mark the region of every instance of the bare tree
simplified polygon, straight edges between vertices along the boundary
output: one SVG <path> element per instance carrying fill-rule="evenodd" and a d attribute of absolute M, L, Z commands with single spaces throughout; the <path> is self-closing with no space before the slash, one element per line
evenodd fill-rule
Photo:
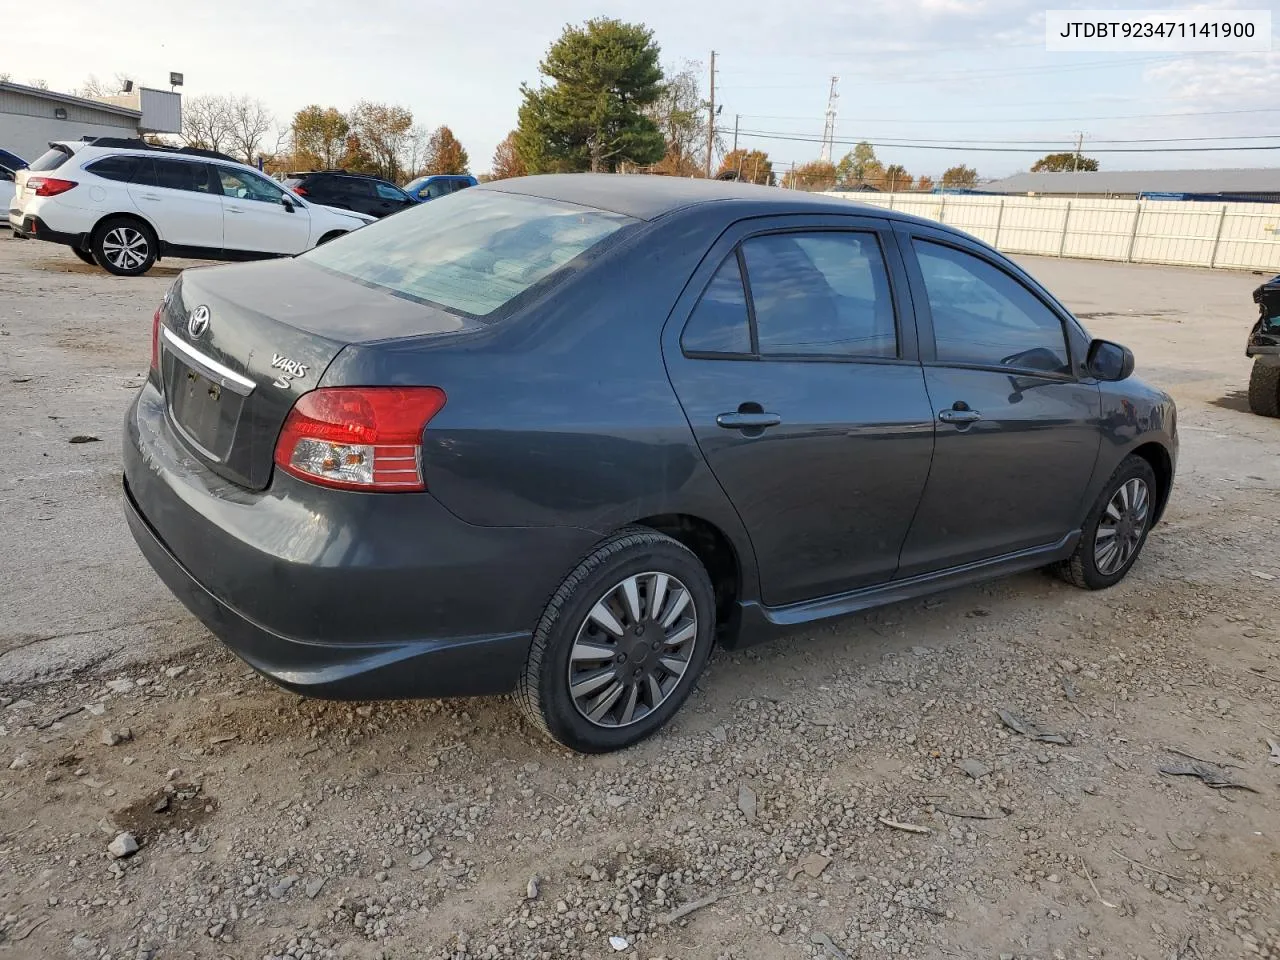
<path fill-rule="evenodd" d="M 432 134 L 423 124 L 414 124 L 408 132 L 402 158 L 406 177 L 413 178 L 422 174 L 430 161 L 429 142 Z"/>
<path fill-rule="evenodd" d="M 10 82 L 11 80 L 12 74 L 8 72 L 4 72 L 0 71 L 0 82 Z"/>
<path fill-rule="evenodd" d="M 182 137 L 186 145 L 221 152 L 233 142 L 234 126 L 230 99 L 222 96 L 206 95 L 191 98 L 182 105 Z"/>
<path fill-rule="evenodd" d="M 81 87 L 72 91 L 74 95 L 89 99 L 98 99 L 115 96 L 123 93 L 125 84 L 134 78 L 123 72 L 116 72 L 113 79 L 109 81 L 101 80 L 93 74 L 89 75 Z"/>
<path fill-rule="evenodd" d="M 29 80 L 28 85 L 32 87 L 43 90 L 49 90 L 49 83 L 43 79 L 36 78 Z"/>
<path fill-rule="evenodd" d="M 230 127 L 229 139 L 231 148 L 245 163 L 253 164 L 261 150 L 263 140 L 274 125 L 274 117 L 262 102 L 244 95 L 227 99 L 227 110 Z"/>

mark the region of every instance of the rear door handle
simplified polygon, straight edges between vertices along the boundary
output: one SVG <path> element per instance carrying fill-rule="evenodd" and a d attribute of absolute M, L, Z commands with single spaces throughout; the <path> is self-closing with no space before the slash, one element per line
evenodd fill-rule
<path fill-rule="evenodd" d="M 967 424 L 976 422 L 981 420 L 982 416 L 978 411 L 953 409 L 944 409 L 938 413 L 938 420 L 948 423 L 957 424 Z"/>
<path fill-rule="evenodd" d="M 157 201 L 161 200 L 161 196 L 150 194 L 141 194 L 139 198 L 150 201 Z"/>
<path fill-rule="evenodd" d="M 782 421 L 781 415 L 765 412 L 739 412 L 723 413 L 716 417 L 716 423 L 721 427 L 727 429 L 761 429 L 779 425 Z"/>

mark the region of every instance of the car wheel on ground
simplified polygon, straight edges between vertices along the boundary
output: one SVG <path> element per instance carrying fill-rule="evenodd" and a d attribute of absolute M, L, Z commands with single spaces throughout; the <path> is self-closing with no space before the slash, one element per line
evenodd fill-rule
<path fill-rule="evenodd" d="M 1280 417 L 1280 364 L 1268 363 L 1256 358 L 1252 370 L 1248 392 L 1249 407 L 1254 414 L 1271 417 Z"/>
<path fill-rule="evenodd" d="M 1108 588 L 1124 578 L 1141 552 L 1154 515 L 1157 491 L 1155 475 L 1151 465 L 1141 457 L 1132 454 L 1122 461 L 1104 487 L 1084 523 L 1081 539 L 1073 555 L 1060 565 L 1059 572 L 1066 581 L 1080 588 L 1095 590 Z"/>
<path fill-rule="evenodd" d="M 95 262 L 110 273 L 120 276 L 139 276 L 145 274 L 156 261 L 158 253 L 156 236 L 150 227 L 138 220 L 126 217 L 115 217 L 104 221 L 93 234 L 92 251 Z"/>
<path fill-rule="evenodd" d="M 517 695 L 526 713 L 545 733 L 569 748 L 588 753 L 611 751 L 633 744 L 659 730 L 683 704 L 708 658 L 714 635 L 716 610 L 712 583 L 703 565 L 691 551 L 670 537 L 645 528 L 628 528 L 601 544 L 570 574 L 551 599 L 536 629 Z"/>
<path fill-rule="evenodd" d="M 96 266 L 97 262 L 91 252 L 72 245 L 71 249 L 77 258 L 87 264 Z"/>

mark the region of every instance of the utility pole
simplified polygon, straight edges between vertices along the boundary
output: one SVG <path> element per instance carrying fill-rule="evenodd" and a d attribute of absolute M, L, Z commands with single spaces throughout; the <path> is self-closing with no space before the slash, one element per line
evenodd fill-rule
<path fill-rule="evenodd" d="M 1073 172 L 1078 172 L 1081 156 L 1082 147 L 1084 136 L 1084 132 L 1077 132 L 1077 139 L 1075 155 L 1073 163 Z"/>
<path fill-rule="evenodd" d="M 733 139 L 733 151 L 736 152 L 738 148 L 738 141 L 740 114 L 735 114 L 734 132 Z"/>
<path fill-rule="evenodd" d="M 831 163 L 835 132 L 836 116 L 836 102 L 838 98 L 837 87 L 839 80 L 838 76 L 831 76 L 830 81 L 829 97 L 825 117 L 825 124 L 820 156 L 821 161 L 825 163 Z"/>
<path fill-rule="evenodd" d="M 710 92 L 707 136 L 708 140 L 705 164 L 705 176 L 709 179 L 712 175 L 712 167 L 715 138 L 715 119 L 716 113 L 715 98 L 716 52 L 712 50 L 710 56 Z"/>

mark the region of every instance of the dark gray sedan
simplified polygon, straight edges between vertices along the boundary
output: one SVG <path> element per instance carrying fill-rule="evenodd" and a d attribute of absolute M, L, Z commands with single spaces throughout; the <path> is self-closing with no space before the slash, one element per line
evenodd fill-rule
<path fill-rule="evenodd" d="M 1127 574 L 1169 498 L 1178 450 L 1174 402 L 1133 376 L 1129 350 L 1089 336 L 1069 311 L 1016 265 L 975 239 L 934 223 L 825 197 L 748 185 L 666 178 L 579 175 L 524 178 L 478 186 L 385 220 L 294 259 L 187 271 L 155 313 L 151 373 L 127 416 L 123 491 L 132 532 L 150 563 L 189 609 L 256 670 L 295 692 L 346 699 L 516 693 L 532 719 L 562 744 L 587 752 L 630 745 L 664 725 L 688 696 L 714 644 L 742 645 L 799 625 L 1012 572 L 1050 566 L 1080 588 L 1108 588 Z"/>

